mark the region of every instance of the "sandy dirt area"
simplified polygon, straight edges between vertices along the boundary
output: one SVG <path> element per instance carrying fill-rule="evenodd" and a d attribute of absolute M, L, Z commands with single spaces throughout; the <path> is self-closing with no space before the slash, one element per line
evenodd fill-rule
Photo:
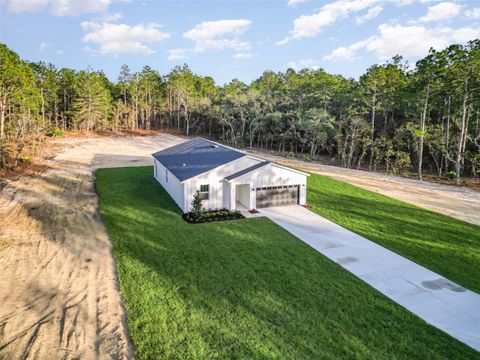
<path fill-rule="evenodd" d="M 255 151 L 249 151 L 252 155 L 261 157 L 284 165 L 306 170 L 306 171 L 323 175 L 339 180 L 404 201 L 465 221 L 475 224 L 480 225 L 480 192 L 471 189 L 416 180 L 359 170 L 349 169 L 276 156 L 267 152 Z"/>
<path fill-rule="evenodd" d="M 66 147 L 55 159 L 47 162 L 51 169 L 36 177 L 23 177 L 17 180 L 7 181 L 0 194 L 0 359 L 123 359 L 132 357 L 133 351 L 128 339 L 124 311 L 118 289 L 110 243 L 97 209 L 98 199 L 94 189 L 93 169 L 100 167 L 109 167 L 151 164 L 151 153 L 178 142 L 179 138 L 166 135 L 162 136 L 101 138 L 86 139 L 78 138 L 66 138 L 59 141 Z"/>
<path fill-rule="evenodd" d="M 24 176 L 19 179 L 5 181 L 0 193 L 0 359 L 122 359 L 131 357 L 134 351 L 128 339 L 124 310 L 118 288 L 111 245 L 98 212 L 98 198 L 94 190 L 94 172 L 95 168 L 147 165 L 152 164 L 151 153 L 184 140 L 167 134 L 148 136 L 72 138 L 54 140 L 64 148 L 56 157 L 47 163 L 50 169 L 37 176 Z M 329 176 L 480 225 L 480 194 L 470 190 L 369 173 L 261 155 L 276 161 Z"/>

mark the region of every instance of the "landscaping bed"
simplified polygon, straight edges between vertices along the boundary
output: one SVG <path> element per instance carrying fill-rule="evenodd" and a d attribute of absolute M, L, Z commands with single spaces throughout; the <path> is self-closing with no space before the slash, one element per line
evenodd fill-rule
<path fill-rule="evenodd" d="M 190 212 L 182 214 L 182 217 L 186 222 L 194 224 L 207 223 L 217 221 L 223 221 L 243 219 L 245 217 L 238 211 L 233 212 L 227 209 L 222 209 L 218 210 L 213 210 L 201 211 L 199 215 L 193 212 Z"/>

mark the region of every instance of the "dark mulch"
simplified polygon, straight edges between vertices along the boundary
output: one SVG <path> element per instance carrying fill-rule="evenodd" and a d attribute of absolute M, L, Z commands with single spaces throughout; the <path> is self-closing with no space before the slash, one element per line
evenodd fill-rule
<path fill-rule="evenodd" d="M 197 217 L 191 212 L 182 214 L 182 217 L 186 222 L 194 224 L 206 223 L 219 221 L 223 221 L 236 220 L 242 219 L 245 217 L 239 212 L 233 212 L 226 209 L 222 209 L 220 210 L 213 210 L 203 211 L 201 216 Z"/>

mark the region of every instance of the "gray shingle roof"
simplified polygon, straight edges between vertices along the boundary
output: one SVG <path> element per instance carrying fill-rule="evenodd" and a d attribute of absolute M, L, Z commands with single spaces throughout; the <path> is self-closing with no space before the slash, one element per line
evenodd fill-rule
<path fill-rule="evenodd" d="M 269 164 L 271 162 L 269 161 L 263 161 L 244 169 L 238 172 L 233 174 L 226 177 L 225 178 L 225 179 L 230 181 L 231 180 L 248 173 L 252 171 L 262 167 Z"/>
<path fill-rule="evenodd" d="M 181 181 L 187 180 L 200 174 L 245 156 L 246 154 L 210 141 L 199 137 L 171 147 L 151 155 L 156 159 Z"/>

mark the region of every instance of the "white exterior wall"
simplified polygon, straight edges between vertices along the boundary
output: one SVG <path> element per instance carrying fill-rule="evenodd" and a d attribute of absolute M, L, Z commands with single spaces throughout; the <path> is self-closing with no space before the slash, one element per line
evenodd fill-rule
<path fill-rule="evenodd" d="M 269 164 L 235 179 L 231 181 L 231 192 L 230 196 L 235 199 L 235 185 L 248 183 L 250 186 L 250 208 L 256 208 L 256 191 L 252 191 L 259 187 L 277 186 L 284 185 L 300 185 L 299 204 L 304 206 L 306 203 L 306 190 L 307 176 L 298 172 L 281 167 L 274 164 Z"/>
<path fill-rule="evenodd" d="M 223 187 L 222 196 L 223 194 L 222 203 L 222 208 L 226 208 L 229 209 L 231 208 L 230 201 L 230 192 L 231 194 L 230 186 L 231 186 L 229 182 L 225 181 L 223 181 Z"/>
<path fill-rule="evenodd" d="M 199 175 L 184 182 L 184 211 L 186 212 L 190 210 L 193 196 L 197 190 L 200 190 L 200 185 L 209 185 L 209 199 L 203 201 L 203 208 L 208 209 L 231 208 L 232 197 L 229 200 L 228 196 L 224 195 L 224 189 L 226 190 L 225 182 L 223 179 L 228 176 L 260 162 L 260 160 L 252 158 L 248 156 L 244 156 L 227 164 L 220 166 L 205 173 Z M 230 197 L 231 195 L 231 187 L 230 188 Z M 233 203 L 235 199 L 233 195 Z"/>
<path fill-rule="evenodd" d="M 186 211 L 184 205 L 184 185 L 169 171 L 157 160 L 154 157 L 154 176 L 158 182 L 162 185 L 176 203 L 181 209 L 184 213 Z M 166 182 L 165 172 L 168 171 L 168 182 Z"/>
<path fill-rule="evenodd" d="M 251 186 L 248 184 L 244 184 L 242 185 L 238 185 L 236 188 L 238 201 L 243 205 L 248 208 L 250 207 L 250 200 Z"/>

